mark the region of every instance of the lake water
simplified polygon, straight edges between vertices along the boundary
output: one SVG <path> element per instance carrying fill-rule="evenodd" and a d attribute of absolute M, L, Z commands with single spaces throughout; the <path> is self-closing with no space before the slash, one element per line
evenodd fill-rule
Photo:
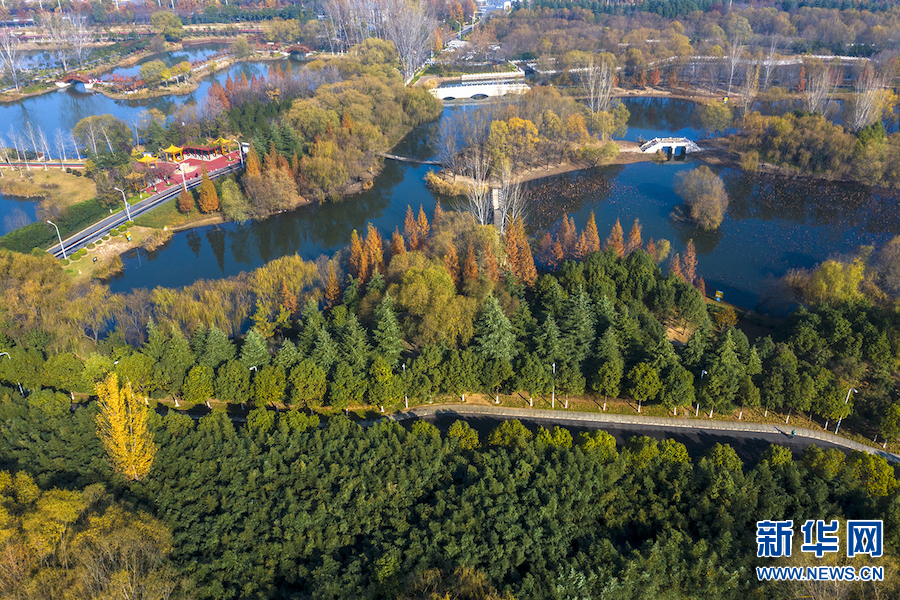
<path fill-rule="evenodd" d="M 557 224 L 566 213 L 582 228 L 593 210 L 603 239 L 618 218 L 627 232 L 636 218 L 642 223 L 644 242 L 650 238 L 671 240 L 673 252 L 683 253 L 688 239 L 693 239 L 697 248 L 700 274 L 706 279 L 708 293 L 722 289 L 727 300 L 743 305 L 778 312 L 784 305 L 768 283 L 792 268 L 808 268 L 833 255 L 853 252 L 861 245 L 880 245 L 900 231 L 900 213 L 895 196 L 878 194 L 864 187 L 748 176 L 734 169 L 715 169 L 724 179 L 731 201 L 727 217 L 717 232 L 704 232 L 671 216 L 680 201 L 673 191 L 677 175 L 699 165 L 691 159 L 683 162 L 653 163 L 608 167 L 556 176 L 531 183 L 530 225 L 536 233 L 548 224 Z M 253 269 L 274 258 L 295 253 L 308 260 L 347 246 L 352 229 L 363 230 L 369 221 L 387 237 L 402 222 L 407 205 L 423 205 L 429 214 L 437 198 L 424 185 L 423 176 L 432 167 L 387 161 L 373 189 L 335 204 L 307 208 L 245 225 L 227 224 L 178 233 L 168 245 L 152 254 L 140 250 L 124 258 L 125 271 L 111 283 L 112 290 L 123 292 L 137 287 L 184 286 L 200 278 L 222 277 Z M 699 137 L 692 105 L 662 99 L 627 100 L 635 127 L 629 130 L 628 139 L 673 134 Z M 416 129 L 394 152 L 424 158 L 434 156 L 435 123 Z"/>
<path fill-rule="evenodd" d="M 8 197 L 0 193 L 0 236 L 20 227 L 37 221 L 37 202 L 31 200 L 27 200 Z"/>
<path fill-rule="evenodd" d="M 672 252 L 683 252 L 687 240 L 693 239 L 697 247 L 700 273 L 706 279 L 708 292 L 721 289 L 729 301 L 773 310 L 777 302 L 766 282 L 792 268 L 812 266 L 833 255 L 853 252 L 861 245 L 878 245 L 900 233 L 900 216 L 895 195 L 882 195 L 864 187 L 749 176 L 732 169 L 715 169 L 724 180 L 732 201 L 726 219 L 716 232 L 703 232 L 670 216 L 681 200 L 674 193 L 675 176 L 698 165 L 691 161 L 608 167 L 542 179 L 531 184 L 532 205 L 529 222 L 537 234 L 541 228 L 552 227 L 568 212 L 582 228 L 593 209 L 603 239 L 618 218 L 627 232 L 636 217 L 642 223 L 644 240 L 665 238 L 672 242 Z M 109 284 L 114 292 L 125 292 L 138 287 L 181 287 L 202 278 L 221 278 L 256 268 L 277 257 L 296 254 L 310 260 L 348 245 L 352 229 L 362 230 L 371 222 L 388 239 L 395 226 L 402 226 L 407 204 L 431 212 L 437 198 L 424 186 L 424 174 L 433 167 L 388 161 L 372 189 L 339 203 L 313 206 L 242 225 L 232 223 L 177 233 L 166 246 L 150 254 L 139 249 L 123 257 L 124 272 Z M 272 63 L 242 63 L 203 81 L 193 94 L 140 101 L 115 101 L 98 94 L 82 94 L 67 90 L 0 107 L 0 134 L 30 120 L 52 133 L 58 126 L 70 130 L 84 115 L 110 113 L 130 123 L 151 106 L 170 114 L 183 104 L 201 101 L 213 79 L 223 82 L 228 73 L 266 74 Z M 631 113 L 627 140 L 668 135 L 702 138 L 694 103 L 664 98 L 624 99 Z M 395 150 L 397 154 L 425 158 L 434 157 L 437 123 L 416 128 Z M 12 216 L 34 220 L 33 204 L 0 198 L 0 217 Z"/>

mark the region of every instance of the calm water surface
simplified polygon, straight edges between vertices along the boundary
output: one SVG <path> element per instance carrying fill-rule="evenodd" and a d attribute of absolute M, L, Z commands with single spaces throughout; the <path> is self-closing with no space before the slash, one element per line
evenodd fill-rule
<path fill-rule="evenodd" d="M 665 238 L 672 242 L 672 252 L 683 252 L 687 240 L 694 239 L 699 254 L 699 272 L 706 278 L 708 290 L 723 289 L 727 299 L 740 304 L 771 309 L 777 303 L 766 282 L 795 267 L 809 267 L 833 255 L 853 252 L 861 245 L 878 245 L 900 233 L 900 216 L 895 195 L 883 195 L 862 187 L 747 176 L 733 169 L 718 169 L 732 198 L 728 214 L 719 231 L 703 232 L 670 216 L 680 202 L 673 190 L 676 175 L 698 165 L 688 161 L 608 167 L 549 178 L 532 183 L 530 223 L 536 233 L 555 224 L 568 212 L 582 228 L 593 210 L 603 238 L 618 218 L 627 232 L 635 218 L 642 223 L 644 240 Z M 123 257 L 125 271 L 109 284 L 116 293 L 140 287 L 181 287 L 203 278 L 220 278 L 251 270 L 281 256 L 297 254 L 307 260 L 331 253 L 347 245 L 352 229 L 362 230 L 371 222 L 386 237 L 403 222 L 407 204 L 431 213 L 437 198 L 424 186 L 424 174 L 433 167 L 387 161 L 373 189 L 337 203 L 309 207 L 243 225 L 231 224 L 203 227 L 176 234 L 170 243 L 153 253 L 137 250 Z M 82 94 L 67 90 L 0 107 L 0 133 L 31 120 L 51 133 L 58 127 L 70 129 L 85 115 L 111 113 L 129 123 L 140 118 L 142 111 L 155 106 L 169 116 L 181 105 L 202 101 L 213 78 L 222 82 L 229 73 L 266 74 L 272 63 L 243 63 L 205 80 L 194 94 L 141 101 L 114 101 L 97 94 Z M 702 138 L 694 104 L 686 101 L 655 98 L 624 100 L 631 113 L 627 140 L 667 135 Z M 423 158 L 434 157 L 437 123 L 416 128 L 394 151 L 398 154 Z M 34 220 L 34 204 L 0 198 L 0 216 L 7 221 Z M 461 108 L 446 108 L 445 115 Z"/>

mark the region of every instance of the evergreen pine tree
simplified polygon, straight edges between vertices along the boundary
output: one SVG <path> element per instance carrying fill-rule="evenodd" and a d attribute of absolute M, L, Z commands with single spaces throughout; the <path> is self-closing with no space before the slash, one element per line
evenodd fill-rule
<path fill-rule="evenodd" d="M 368 364 L 371 348 L 364 330 L 360 325 L 358 320 L 355 314 L 350 313 L 341 331 L 341 337 L 339 349 L 341 358 L 345 361 L 349 363 L 356 373 L 362 374 Z"/>
<path fill-rule="evenodd" d="M 199 363 L 214 369 L 218 368 L 223 363 L 234 358 L 236 351 L 233 343 L 223 331 L 216 326 L 212 326 L 205 341 L 203 352 L 199 359 Z"/>
<path fill-rule="evenodd" d="M 203 324 L 199 324 L 195 329 L 191 337 L 190 343 L 190 347 L 196 361 L 199 361 L 204 351 L 208 333 L 207 329 Z"/>
<path fill-rule="evenodd" d="M 308 409 L 322 406 L 327 387 L 327 377 L 325 371 L 311 359 L 305 359 L 290 369 L 289 379 L 292 405 L 305 405 Z"/>
<path fill-rule="evenodd" d="M 154 377 L 157 389 L 173 396 L 181 396 L 184 379 L 188 371 L 194 364 L 194 357 L 188 341 L 178 329 L 172 331 L 166 342 L 164 354 L 154 368 Z"/>
<path fill-rule="evenodd" d="M 528 392 L 529 396 L 540 394 L 544 394 L 551 390 L 551 375 L 545 363 L 544 364 L 536 354 L 529 353 L 521 363 L 517 371 L 517 388 Z"/>
<path fill-rule="evenodd" d="M 254 367 L 258 368 L 269 363 L 270 357 L 265 338 L 253 328 L 247 335 L 241 349 L 240 360 L 248 369 Z"/>
<path fill-rule="evenodd" d="M 712 411 L 717 410 L 722 410 L 734 401 L 741 381 L 744 375 L 744 369 L 739 360 L 735 351 L 735 346 L 730 330 L 723 337 L 716 352 L 709 365 L 708 371 L 701 381 L 699 393 L 701 404 Z"/>
<path fill-rule="evenodd" d="M 404 347 L 399 323 L 393 308 L 393 301 L 390 294 L 386 294 L 375 311 L 376 324 L 374 332 L 375 349 L 376 353 L 382 356 L 392 367 L 396 367 Z"/>
<path fill-rule="evenodd" d="M 228 361 L 218 369 L 215 380 L 216 396 L 219 400 L 232 403 L 239 402 L 243 403 L 249 399 L 250 379 L 250 371 L 241 361 L 232 359 Z"/>
<path fill-rule="evenodd" d="M 184 401 L 193 404 L 203 403 L 213 396 L 214 392 L 213 385 L 213 372 L 208 366 L 202 365 L 198 365 L 191 368 L 185 380 L 183 392 Z"/>
<path fill-rule="evenodd" d="M 619 396 L 621 380 L 624 374 L 625 365 L 620 351 L 618 338 L 613 328 L 608 328 L 601 337 L 598 344 L 596 357 L 599 367 L 592 383 L 592 389 L 604 396 L 604 406 L 607 397 L 615 397 Z"/>
<path fill-rule="evenodd" d="M 354 374 L 348 363 L 340 362 L 336 366 L 328 386 L 328 397 L 329 405 L 338 410 L 346 409 L 348 406 L 361 404 L 367 389 L 367 381 Z"/>
<path fill-rule="evenodd" d="M 488 359 L 505 361 L 510 364 L 514 357 L 515 347 L 515 338 L 511 324 L 503 312 L 496 298 L 491 294 L 486 300 L 484 307 L 476 325 L 476 335 L 474 346 L 477 352 Z"/>
<path fill-rule="evenodd" d="M 597 326 L 600 331 L 605 329 L 614 325 L 616 320 L 616 315 L 615 308 L 613 303 L 606 294 L 602 294 L 600 299 L 596 306 Z"/>
<path fill-rule="evenodd" d="M 641 405 L 656 398 L 662 386 L 657 370 L 650 364 L 646 362 L 641 362 L 636 365 L 629 371 L 627 379 L 627 386 L 628 394 L 638 402 L 638 412 L 641 412 Z"/>
<path fill-rule="evenodd" d="M 563 311 L 564 317 L 561 328 L 563 347 L 568 357 L 577 364 L 581 364 L 589 354 L 595 337 L 595 328 L 594 313 L 590 299 L 580 284 L 567 300 Z"/>
<path fill-rule="evenodd" d="M 298 351 L 296 346 L 291 340 L 286 340 L 276 355 L 274 364 L 281 367 L 287 372 L 289 372 L 291 368 L 301 361 L 302 357 Z"/>
<path fill-rule="evenodd" d="M 318 333 L 314 347 L 311 352 L 311 356 L 320 367 L 327 372 L 338 359 L 339 353 L 338 347 L 331 336 L 326 329 L 323 327 L 318 330 Z"/>
<path fill-rule="evenodd" d="M 544 362 L 554 363 L 563 361 L 564 351 L 560 331 L 552 314 L 548 314 L 542 326 L 536 341 L 539 355 Z"/>
<path fill-rule="evenodd" d="M 680 365 L 675 365 L 667 371 L 663 379 L 663 385 L 660 395 L 661 403 L 669 410 L 675 412 L 677 408 L 689 406 L 693 404 L 695 400 L 695 395 L 694 378 L 689 371 Z"/>
<path fill-rule="evenodd" d="M 325 319 L 318 307 L 317 301 L 310 299 L 305 306 L 302 313 L 303 328 L 298 341 L 298 351 L 305 356 L 312 352 L 319 334 L 320 329 L 324 328 L 325 323 Z"/>
<path fill-rule="evenodd" d="M 259 369 L 253 378 L 252 390 L 255 407 L 262 407 L 270 405 L 277 405 L 283 403 L 286 386 L 286 377 L 284 369 L 274 365 L 268 364 Z"/>

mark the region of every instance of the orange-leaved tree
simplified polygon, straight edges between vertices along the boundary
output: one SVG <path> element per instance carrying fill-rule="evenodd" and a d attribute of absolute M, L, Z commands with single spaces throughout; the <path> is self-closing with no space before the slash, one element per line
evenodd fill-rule
<path fill-rule="evenodd" d="M 220 202 L 214 185 L 209 176 L 204 164 L 202 170 L 199 200 L 199 207 L 202 212 L 207 213 L 218 211 L 220 208 Z"/>

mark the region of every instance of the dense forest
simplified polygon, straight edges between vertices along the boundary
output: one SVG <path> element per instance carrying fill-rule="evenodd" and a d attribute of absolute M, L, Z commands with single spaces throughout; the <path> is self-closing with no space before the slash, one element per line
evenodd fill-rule
<path fill-rule="evenodd" d="M 733 310 L 706 310 L 693 245 L 669 259 L 667 275 L 659 268 L 669 242 L 642 241 L 637 223 L 626 237 L 618 223 L 603 244 L 592 219 L 581 233 L 568 218 L 558 230 L 544 235 L 536 259 L 520 223 L 510 226 L 501 238 L 494 227 L 476 225 L 469 214 L 438 210 L 431 221 L 409 209 L 404 230 L 386 244 L 374 227 L 352 238 L 349 253 L 317 265 L 292 257 L 281 258 L 250 274 L 218 281 L 202 281 L 178 291 L 161 288 L 114 295 L 99 284 L 73 286 L 50 259 L 3 253 L 2 349 L 11 355 L 0 364 L 5 396 L 19 397 L 18 383 L 48 403 L 68 392 L 89 393 L 111 371 L 139 394 L 195 404 L 214 399 L 225 403 L 288 406 L 313 410 L 368 406 L 380 411 L 403 407 L 405 395 L 417 402 L 476 393 L 545 396 L 553 386 L 562 396 L 592 395 L 600 405 L 612 397 L 630 398 L 636 405 L 656 403 L 673 413 L 696 404 L 711 415 L 755 407 L 789 416 L 801 412 L 827 423 L 853 414 L 846 424 L 891 441 L 900 433 L 900 408 L 893 376 L 900 361 L 900 323 L 890 304 L 873 304 L 861 295 L 796 311 L 779 330 L 752 342 L 738 326 Z M 677 333 L 688 334 L 686 343 L 677 347 L 670 341 Z M 849 386 L 860 390 L 849 404 L 844 400 Z"/>
<path fill-rule="evenodd" d="M 887 567 L 885 583 L 845 585 L 845 598 L 896 598 L 900 513 L 893 468 L 871 455 L 810 448 L 796 461 L 785 447 L 773 446 L 754 464 L 744 464 L 731 447 L 719 445 L 694 458 L 677 442 L 635 437 L 621 447 L 603 430 L 574 436 L 565 429 L 531 431 L 517 421 L 507 421 L 482 438 L 466 422 L 456 421 L 443 436 L 433 425 L 417 421 L 408 428 L 387 420 L 364 429 L 340 415 L 323 425 L 296 411 L 276 413 L 256 408 L 239 429 L 220 411 L 196 421 L 172 411 L 163 417 L 151 413 L 158 453 L 146 480 L 128 483 L 112 473 L 94 429 L 95 405 L 77 409 L 32 401 L 0 404 L 0 466 L 14 474 L 0 473 L 1 592 L 9 598 L 51 598 L 63 588 L 76 598 L 98 597 L 116 584 L 143 591 L 140 597 L 247 598 L 498 598 L 790 598 L 800 589 L 755 581 L 754 565 L 789 564 L 783 559 L 756 559 L 754 538 L 757 519 L 885 518 L 885 558 L 862 560 Z M 825 598 L 818 589 L 810 597 Z"/>

